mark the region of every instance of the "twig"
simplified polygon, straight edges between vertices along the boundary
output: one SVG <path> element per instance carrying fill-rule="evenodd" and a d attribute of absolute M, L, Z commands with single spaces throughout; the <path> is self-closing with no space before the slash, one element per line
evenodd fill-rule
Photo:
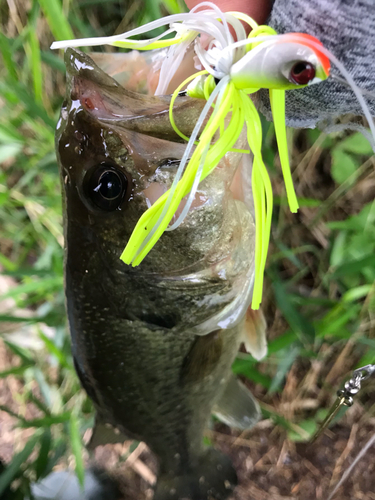
<path fill-rule="evenodd" d="M 339 476 L 341 469 L 342 466 L 348 456 L 352 450 L 355 444 L 355 439 L 358 428 L 358 424 L 354 424 L 353 426 L 345 448 L 340 456 L 337 461 L 331 477 L 330 485 L 333 485 L 336 481 Z"/>
<path fill-rule="evenodd" d="M 148 484 L 153 485 L 156 483 L 156 477 L 154 473 L 149 469 L 147 465 L 142 462 L 139 458 L 143 451 L 147 450 L 147 446 L 145 443 L 141 442 L 133 452 L 128 457 L 125 462 L 126 466 L 130 467 L 144 479 Z"/>
<path fill-rule="evenodd" d="M 354 468 L 357 464 L 361 458 L 363 458 L 369 449 L 375 442 L 375 434 L 374 434 L 359 453 L 353 462 L 345 472 L 338 483 L 336 485 L 334 489 L 329 496 L 327 500 L 332 500 L 333 497 L 338 490 L 347 479 L 351 473 Z"/>

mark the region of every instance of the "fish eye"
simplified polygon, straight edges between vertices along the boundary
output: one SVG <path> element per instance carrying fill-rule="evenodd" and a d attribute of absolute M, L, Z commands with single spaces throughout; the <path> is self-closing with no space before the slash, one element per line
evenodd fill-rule
<path fill-rule="evenodd" d="M 85 188 L 86 194 L 94 205 L 99 208 L 106 211 L 112 211 L 118 209 L 122 202 L 128 186 L 128 181 L 123 173 L 111 165 L 102 164 L 89 173 L 89 177 L 86 183 Z"/>
<path fill-rule="evenodd" d="M 289 78 L 290 81 L 298 85 L 306 85 L 314 79 L 316 74 L 315 67 L 310 63 L 303 61 L 299 61 L 293 65 L 290 71 Z"/>

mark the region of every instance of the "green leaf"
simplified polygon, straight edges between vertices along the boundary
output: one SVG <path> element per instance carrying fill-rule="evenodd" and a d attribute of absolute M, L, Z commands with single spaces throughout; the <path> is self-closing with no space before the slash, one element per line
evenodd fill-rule
<path fill-rule="evenodd" d="M 320 207 L 322 204 L 321 200 L 314 199 L 310 198 L 298 197 L 298 202 L 300 207 Z M 279 196 L 274 196 L 274 205 L 277 206 L 288 206 L 288 201 L 286 196 L 281 197 Z"/>
<path fill-rule="evenodd" d="M 371 145 L 366 137 L 362 134 L 358 132 L 348 137 L 341 141 L 338 145 L 339 148 L 344 150 L 350 153 L 361 155 L 372 155 L 373 151 Z"/>
<path fill-rule="evenodd" d="M 7 143 L 13 143 L 18 142 L 22 144 L 25 143 L 25 138 L 19 133 L 15 127 L 13 127 L 11 123 L 7 123 L 7 126 L 1 125 L 0 123 L 0 142 Z"/>
<path fill-rule="evenodd" d="M 31 420 L 22 419 L 18 426 L 22 428 L 33 428 L 31 427 L 40 428 L 47 428 L 53 425 L 65 423 L 70 421 L 70 413 L 66 412 L 58 415 L 47 415 L 42 418 L 38 419 L 29 419 Z"/>
<path fill-rule="evenodd" d="M 351 156 L 340 149 L 337 148 L 332 151 L 332 165 L 331 172 L 332 176 L 336 183 L 341 184 L 344 182 L 352 175 L 356 172 L 359 165 Z"/>
<path fill-rule="evenodd" d="M 17 264 L 13 262 L 0 252 L 0 265 L 7 271 L 11 272 L 15 272 L 17 268 Z M 6 273 L 2 272 L 0 274 L 4 274 Z"/>
<path fill-rule="evenodd" d="M 329 335 L 333 335 L 342 338 L 343 333 L 345 334 L 344 328 L 349 321 L 357 319 L 361 308 L 361 304 L 353 304 L 350 306 L 347 304 L 340 305 L 333 309 L 328 312 L 322 320 L 316 322 L 317 337 L 321 338 Z"/>
<path fill-rule="evenodd" d="M 19 453 L 14 456 L 12 460 L 0 476 L 0 495 L 2 495 L 5 490 L 10 484 L 15 477 L 22 471 L 22 467 L 33 451 L 40 438 L 40 431 L 37 431 L 28 441 L 25 445 L 24 449 Z"/>
<path fill-rule="evenodd" d="M 369 364 L 375 364 L 375 349 L 370 349 L 360 360 L 357 365 L 357 368 L 368 365 Z"/>
<path fill-rule="evenodd" d="M 60 365 L 66 368 L 73 369 L 72 365 L 68 362 L 67 358 L 64 352 L 57 347 L 53 342 L 52 340 L 47 337 L 46 336 L 43 332 L 39 332 L 39 336 L 40 336 L 49 352 L 55 357 Z"/>
<path fill-rule="evenodd" d="M 35 463 L 36 478 L 39 479 L 44 476 L 48 465 L 49 459 L 49 453 L 51 449 L 52 443 L 52 439 L 51 432 L 50 428 L 46 428 L 41 437 L 41 444 L 38 457 Z"/>
<path fill-rule="evenodd" d="M 308 434 L 311 438 L 314 434 L 317 428 L 317 424 L 315 420 L 305 420 L 303 421 L 298 423 L 298 427 L 302 430 L 308 433 Z M 298 442 L 303 442 L 307 441 L 306 436 L 305 434 L 299 434 L 298 429 L 288 430 L 288 437 L 291 441 Z"/>
<path fill-rule="evenodd" d="M 364 268 L 369 267 L 374 268 L 375 264 L 375 255 L 369 255 L 361 259 L 350 261 L 351 262 L 346 262 L 336 268 L 332 275 L 333 278 L 343 277 L 349 274 L 356 274 L 362 271 Z"/>
<path fill-rule="evenodd" d="M 63 437 L 53 444 L 53 451 L 51 450 L 50 456 L 47 464 L 44 471 L 44 476 L 48 476 L 49 472 L 50 474 L 55 466 L 65 454 L 67 450 L 67 443 L 66 436 L 63 436 Z"/>
<path fill-rule="evenodd" d="M 337 236 L 333 242 L 330 257 L 330 265 L 334 267 L 340 265 L 344 261 L 345 257 L 345 243 L 347 236 L 347 231 L 341 231 Z"/>
<path fill-rule="evenodd" d="M 340 221 L 335 221 L 327 222 L 327 226 L 331 229 L 341 229 L 354 231 L 356 232 L 365 230 L 366 228 L 371 229 L 375 222 L 375 206 L 374 201 L 365 205 L 362 209 L 359 214 L 351 216 L 344 220 Z"/>
<path fill-rule="evenodd" d="M 279 352 L 280 359 L 277 368 L 276 373 L 269 388 L 269 394 L 276 392 L 281 386 L 284 379 L 290 368 L 296 359 L 300 352 L 301 348 L 299 346 L 295 346 L 287 350 Z"/>
<path fill-rule="evenodd" d="M 6 370 L 0 372 L 0 379 L 8 377 L 9 375 L 18 376 L 22 376 L 26 370 L 32 366 L 34 365 L 30 363 L 28 364 L 24 364 L 18 367 L 16 367 Z"/>
<path fill-rule="evenodd" d="M 24 293 L 29 294 L 34 292 L 45 293 L 51 290 L 55 290 L 62 287 L 62 279 L 59 275 L 58 277 L 50 277 L 43 279 L 30 281 L 17 286 L 13 288 L 6 293 L 0 296 L 0 299 L 11 297 L 17 297 Z"/>
<path fill-rule="evenodd" d="M 288 293 L 283 283 L 275 280 L 273 283 L 275 298 L 278 306 L 283 313 L 291 328 L 298 336 L 303 343 L 313 343 L 315 336 L 315 332 L 314 327 L 311 322 L 300 313 L 294 306 L 292 300 L 292 295 Z"/>
<path fill-rule="evenodd" d="M 237 358 L 234 362 L 232 368 L 233 373 L 244 376 L 250 380 L 260 384 L 268 390 L 271 384 L 271 379 L 267 376 L 261 373 L 255 368 L 253 359 L 245 359 Z"/>
<path fill-rule="evenodd" d="M 361 299 L 367 296 L 373 288 L 373 284 L 369 284 L 357 287 L 356 287 L 349 290 L 344 294 L 342 298 L 342 302 L 353 302 L 357 300 Z"/>
<path fill-rule="evenodd" d="M 0 95 L 3 95 L 6 100 L 11 104 L 17 104 L 21 102 L 24 104 L 27 118 L 30 120 L 30 118 L 34 120 L 39 118 L 54 131 L 56 123 L 55 118 L 51 118 L 46 111 L 42 104 L 35 101 L 34 97 L 26 86 L 19 82 L 14 83 L 11 85 L 0 81 Z"/>
<path fill-rule="evenodd" d="M 31 68 L 33 80 L 34 89 L 34 93 L 36 101 L 42 102 L 43 92 L 43 76 L 41 64 L 41 58 L 39 40 L 32 26 L 29 31 L 29 40 L 31 52 Z"/>
<path fill-rule="evenodd" d="M 53 68 L 64 74 L 66 70 L 64 62 L 61 58 L 50 52 L 42 51 L 41 54 L 41 60 L 52 68 Z"/>
<path fill-rule="evenodd" d="M 278 337 L 270 342 L 268 345 L 268 354 L 276 353 L 277 352 L 295 343 L 298 339 L 297 335 L 294 331 L 288 330 L 288 331 Z"/>
<path fill-rule="evenodd" d="M 69 431 L 70 435 L 70 442 L 73 454 L 75 458 L 75 469 L 77 477 L 82 488 L 83 488 L 84 484 L 84 480 L 85 472 L 84 474 L 83 453 L 83 448 L 82 441 L 79 430 L 79 426 L 77 417 L 71 412 L 70 419 Z"/>
<path fill-rule="evenodd" d="M 33 318 L 29 318 L 13 316 L 4 314 L 0 314 L 0 322 L 5 322 L 24 323 L 34 323 L 38 321 L 39 321 L 39 319 Z"/>
<path fill-rule="evenodd" d="M 13 52 L 8 38 L 4 34 L 0 32 L 0 51 L 2 55 L 4 66 L 6 67 L 9 76 L 11 80 L 16 81 L 18 80 L 16 69 L 16 65 L 14 63 L 12 59 L 12 54 Z"/>
<path fill-rule="evenodd" d="M 34 365 L 35 364 L 34 360 L 30 351 L 25 348 L 22 347 L 12 343 L 9 341 L 4 341 L 5 345 L 16 355 L 20 357 L 26 364 L 30 364 Z"/>

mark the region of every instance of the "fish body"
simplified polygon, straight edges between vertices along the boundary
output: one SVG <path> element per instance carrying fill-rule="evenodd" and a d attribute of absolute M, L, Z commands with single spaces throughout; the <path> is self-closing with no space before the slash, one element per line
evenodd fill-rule
<path fill-rule="evenodd" d="M 63 197 L 65 252 L 65 291 L 74 362 L 82 384 L 93 401 L 100 421 L 111 425 L 125 435 L 146 442 L 159 459 L 160 467 L 155 496 L 159 500 L 188 498 L 193 500 L 226 499 L 236 481 L 236 475 L 228 458 L 203 445 L 203 434 L 212 411 L 243 428 L 250 427 L 259 418 L 259 408 L 246 389 L 232 377 L 231 366 L 243 338 L 244 316 L 250 299 L 254 267 L 254 222 L 246 203 L 234 198 L 230 187 L 239 162 L 239 154 L 228 153 L 216 170 L 201 184 L 192 208 L 183 224 L 176 231 L 166 232 L 141 265 L 133 269 L 118 259 L 140 216 L 154 200 L 169 188 L 185 146 L 171 128 L 168 117 L 169 97 L 148 97 L 127 91 L 97 67 L 89 57 L 73 49 L 67 49 L 65 57 L 68 75 L 68 88 L 56 134 L 56 146 L 60 169 Z M 190 134 L 203 105 L 202 101 L 179 96 L 174 112 L 177 125 L 186 134 Z"/>

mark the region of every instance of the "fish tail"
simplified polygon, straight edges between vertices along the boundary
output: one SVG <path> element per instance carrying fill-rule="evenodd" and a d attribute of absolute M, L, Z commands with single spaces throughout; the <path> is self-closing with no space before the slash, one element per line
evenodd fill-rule
<path fill-rule="evenodd" d="M 209 449 L 199 458 L 196 465 L 186 470 L 186 474 L 180 475 L 166 474 L 162 473 L 159 478 L 156 486 L 154 500 L 225 500 L 232 494 L 233 490 L 237 483 L 237 475 L 229 458 L 225 455 L 213 449 Z"/>

